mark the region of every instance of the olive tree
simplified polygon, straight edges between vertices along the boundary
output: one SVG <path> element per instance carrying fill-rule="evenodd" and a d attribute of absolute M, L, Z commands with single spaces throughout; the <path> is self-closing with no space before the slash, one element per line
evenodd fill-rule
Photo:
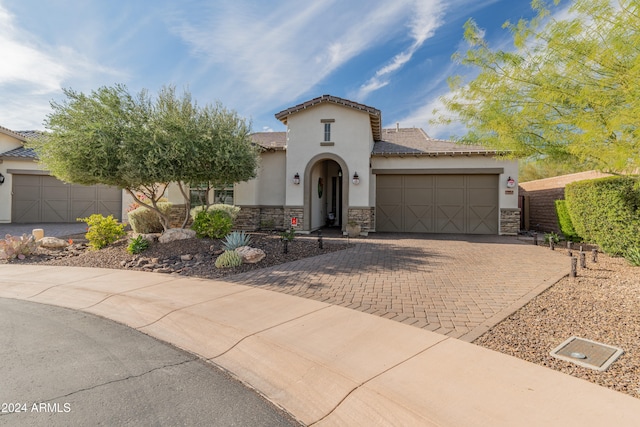
<path fill-rule="evenodd" d="M 123 188 L 140 204 L 156 212 L 165 231 L 169 226 L 169 218 L 158 208 L 157 203 L 171 182 L 177 182 L 184 196 L 188 216 L 190 198 L 183 184 L 198 182 L 211 183 L 244 181 L 255 177 L 258 161 L 258 154 L 250 139 L 250 125 L 233 111 L 226 110 L 220 104 L 199 107 L 186 91 L 179 97 L 171 86 L 163 88 L 154 100 L 145 89 L 133 97 L 122 84 L 111 87 L 102 87 L 87 94 L 65 89 L 66 100 L 51 103 L 52 111 L 44 122 L 49 132 L 46 138 L 30 140 L 27 144 L 34 148 L 44 166 L 55 176 L 67 182 L 86 185 L 103 184 Z"/>
<path fill-rule="evenodd" d="M 637 126 L 640 112 L 640 6 L 636 0 L 576 0 L 562 19 L 554 19 L 550 11 L 551 7 L 541 0 L 534 0 L 531 5 L 537 13 L 534 19 L 504 24 L 513 36 L 515 51 L 493 50 L 484 38 L 482 31 L 472 19 L 465 24 L 465 38 L 470 47 L 466 53 L 454 56 L 455 60 L 476 70 L 478 75 L 469 82 L 460 77 L 450 78 L 451 95 L 442 99 L 445 105 L 467 128 L 468 132 L 461 140 L 510 151 L 514 156 L 540 158 L 571 162 L 612 172 L 627 173 L 640 168 L 640 131 Z M 452 116 L 441 115 L 437 122 L 449 122 Z"/>

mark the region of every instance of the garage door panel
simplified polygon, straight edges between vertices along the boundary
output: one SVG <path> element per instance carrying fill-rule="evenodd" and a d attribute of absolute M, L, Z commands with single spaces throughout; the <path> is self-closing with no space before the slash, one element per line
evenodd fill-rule
<path fill-rule="evenodd" d="M 379 205 L 376 214 L 377 223 L 380 231 L 397 232 L 402 231 L 401 216 L 401 209 L 400 205 L 388 205 Z"/>
<path fill-rule="evenodd" d="M 405 211 L 404 220 L 405 218 L 405 223 L 404 230 L 410 232 L 434 232 L 433 221 L 433 205 L 407 205 Z"/>
<path fill-rule="evenodd" d="M 441 233 L 465 233 L 464 207 L 460 205 L 439 205 L 437 209 L 436 218 L 436 232 Z"/>
<path fill-rule="evenodd" d="M 106 215 L 112 214 L 117 219 L 121 219 L 121 190 L 113 187 L 103 186 L 84 186 L 64 183 L 51 176 L 41 175 L 28 175 L 14 174 L 12 181 L 12 222 L 21 223 L 30 223 L 49 222 L 68 223 L 75 222 L 77 217 L 85 217 L 95 213 Z"/>
<path fill-rule="evenodd" d="M 98 197 L 97 192 L 97 188 L 93 187 L 85 187 L 74 185 L 71 188 L 72 198 L 75 200 L 94 200 Z"/>
<path fill-rule="evenodd" d="M 498 198 L 498 175 L 378 175 L 377 180 L 379 185 L 376 193 L 377 199 L 377 230 L 384 231 L 489 234 L 498 234 L 499 205 Z"/>
<path fill-rule="evenodd" d="M 68 200 L 45 200 L 42 206 L 42 211 L 41 216 L 43 222 L 69 222 L 68 219 L 69 212 L 68 211 Z"/>
<path fill-rule="evenodd" d="M 29 201 L 17 200 L 19 201 L 14 200 L 12 204 L 12 218 L 21 218 L 23 223 L 35 222 L 39 222 L 40 202 L 31 200 Z"/>

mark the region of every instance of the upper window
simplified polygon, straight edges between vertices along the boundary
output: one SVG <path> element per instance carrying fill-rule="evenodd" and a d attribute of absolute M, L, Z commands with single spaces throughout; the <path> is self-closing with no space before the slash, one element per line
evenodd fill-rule
<path fill-rule="evenodd" d="M 331 124 L 335 122 L 335 119 L 322 119 L 321 122 L 324 126 L 324 142 L 330 142 L 331 140 Z"/>

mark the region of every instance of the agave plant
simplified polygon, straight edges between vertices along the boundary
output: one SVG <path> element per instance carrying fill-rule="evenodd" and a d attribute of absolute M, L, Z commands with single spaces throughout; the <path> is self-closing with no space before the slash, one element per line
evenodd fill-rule
<path fill-rule="evenodd" d="M 224 250 L 234 250 L 239 247 L 248 246 L 251 241 L 251 237 L 243 231 L 239 232 L 235 231 L 227 235 L 223 243 Z"/>

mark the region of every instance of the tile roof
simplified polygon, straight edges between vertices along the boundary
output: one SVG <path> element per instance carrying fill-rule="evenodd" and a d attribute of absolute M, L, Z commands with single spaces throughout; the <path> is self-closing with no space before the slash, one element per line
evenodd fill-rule
<path fill-rule="evenodd" d="M 18 132 L 13 131 L 5 127 L 1 126 L 0 127 L 0 132 L 13 137 L 19 140 L 24 142 L 26 140 L 25 136 Z"/>
<path fill-rule="evenodd" d="M 34 160 L 38 158 L 37 155 L 33 149 L 29 148 L 21 147 L 16 148 L 3 153 L 0 153 L 0 158 L 15 158 L 34 159 Z"/>
<path fill-rule="evenodd" d="M 321 96 L 289 108 L 275 114 L 275 117 L 286 125 L 288 117 L 291 115 L 316 105 L 327 102 L 343 106 L 365 112 L 369 114 L 374 141 L 377 141 L 381 139 L 381 111 L 373 107 L 369 106 L 345 99 L 326 94 Z"/>
<path fill-rule="evenodd" d="M 29 139 L 35 139 L 43 137 L 45 133 L 41 131 L 36 131 L 32 130 L 26 131 L 13 131 L 0 125 L 0 133 L 3 133 L 19 140 L 23 144 Z M 13 158 L 36 159 L 38 158 L 33 149 L 22 146 L 21 147 L 15 148 L 0 154 L 0 158 Z"/>
<path fill-rule="evenodd" d="M 285 150 L 286 146 L 286 132 L 259 132 L 257 133 L 251 134 L 252 141 L 261 147 L 267 150 L 273 150 L 277 151 L 281 150 Z"/>
<path fill-rule="evenodd" d="M 425 155 L 429 156 L 446 155 L 496 154 L 497 150 L 491 150 L 481 146 L 467 145 L 460 144 L 450 141 L 436 139 L 430 138 L 421 128 L 393 128 L 391 129 L 382 129 L 382 139 L 375 142 L 372 155 L 376 156 Z"/>

